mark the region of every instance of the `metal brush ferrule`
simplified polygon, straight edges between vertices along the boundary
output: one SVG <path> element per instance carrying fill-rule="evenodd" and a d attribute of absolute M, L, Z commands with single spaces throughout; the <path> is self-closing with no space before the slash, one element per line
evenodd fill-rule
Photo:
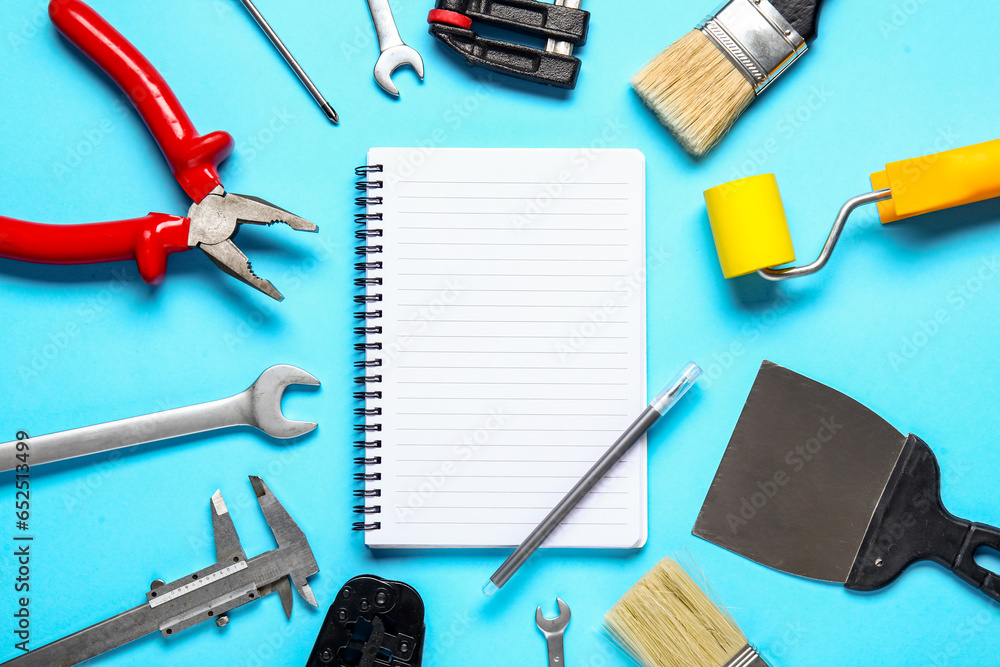
<path fill-rule="evenodd" d="M 769 667 L 765 661 L 760 656 L 754 648 L 748 644 L 741 649 L 735 656 L 725 663 L 722 667 Z"/>
<path fill-rule="evenodd" d="M 698 27 L 720 50 L 747 79 L 758 94 L 807 49 L 804 39 L 778 11 L 766 0 L 730 0 L 712 16 L 703 21 Z"/>

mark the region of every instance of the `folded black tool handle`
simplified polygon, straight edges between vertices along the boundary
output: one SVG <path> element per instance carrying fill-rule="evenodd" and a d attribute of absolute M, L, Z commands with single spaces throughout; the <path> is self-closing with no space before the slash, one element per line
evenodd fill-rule
<path fill-rule="evenodd" d="M 590 14 L 575 7 L 536 0 L 438 0 L 428 16 L 429 32 L 450 48 L 464 57 L 469 65 L 556 87 L 571 89 L 575 87 L 581 64 L 580 60 L 572 55 L 572 47 L 586 44 Z M 546 38 L 549 44 L 543 49 L 481 37 L 472 28 L 473 20 L 524 34 Z"/>
<path fill-rule="evenodd" d="M 906 567 L 918 560 L 933 560 L 952 570 L 958 577 L 1000 602 L 1000 576 L 975 563 L 976 550 L 984 546 L 1000 551 L 1000 531 L 995 527 L 958 518 L 945 509 L 940 496 L 941 476 L 938 463 L 928 444 L 910 433 L 876 509 L 856 560 L 845 584 L 848 589 L 867 591 L 883 587 L 899 576 Z"/>
<path fill-rule="evenodd" d="M 415 589 L 404 583 L 384 580 L 373 575 L 361 575 L 351 579 L 342 586 L 323 623 L 306 667 L 421 667 L 425 629 L 423 601 Z"/>
<path fill-rule="evenodd" d="M 585 45 L 589 24 L 589 13 L 582 10 L 538 0 L 437 0 L 435 8 L 440 11 L 448 11 L 464 15 L 471 20 L 486 23 L 518 32 L 570 42 L 576 46 Z"/>

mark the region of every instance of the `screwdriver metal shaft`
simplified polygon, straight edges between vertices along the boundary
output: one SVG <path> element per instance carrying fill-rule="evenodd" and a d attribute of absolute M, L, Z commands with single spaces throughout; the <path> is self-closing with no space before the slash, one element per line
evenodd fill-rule
<path fill-rule="evenodd" d="M 340 121 L 336 112 L 324 97 L 275 32 L 267 22 L 251 0 L 240 0 L 248 11 L 313 97 L 330 121 L 336 124 Z"/>

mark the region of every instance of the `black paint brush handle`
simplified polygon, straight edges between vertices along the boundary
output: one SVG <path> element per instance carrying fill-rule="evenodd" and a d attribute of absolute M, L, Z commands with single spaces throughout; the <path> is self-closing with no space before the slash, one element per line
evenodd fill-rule
<path fill-rule="evenodd" d="M 978 565 L 975 561 L 976 550 L 984 546 L 1000 551 L 1000 529 L 986 524 L 975 523 L 956 517 L 945 509 L 940 496 L 941 477 L 939 465 L 932 451 L 924 441 L 911 433 L 907 440 L 876 509 L 856 560 L 845 585 L 848 589 L 867 591 L 883 587 L 899 576 L 906 567 L 918 560 L 933 560 L 952 570 L 958 577 L 1000 602 L 1000 575 Z"/>
<path fill-rule="evenodd" d="M 817 35 L 816 25 L 820 7 L 820 0 L 770 0 L 772 4 L 803 38 L 808 43 Z"/>

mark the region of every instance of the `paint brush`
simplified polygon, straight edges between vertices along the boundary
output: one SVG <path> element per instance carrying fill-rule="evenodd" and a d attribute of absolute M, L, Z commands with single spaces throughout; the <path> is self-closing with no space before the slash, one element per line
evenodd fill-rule
<path fill-rule="evenodd" d="M 616 642 L 644 667 L 768 667 L 748 640 L 731 615 L 707 594 L 676 560 L 666 557 L 636 583 L 604 616 L 605 626 Z"/>
<path fill-rule="evenodd" d="M 643 101 L 659 118 L 688 152 L 695 156 L 703 156 L 725 135 L 743 112 L 761 92 L 807 49 L 806 42 L 815 36 L 820 0 L 731 0 L 710 17 L 658 55 L 632 78 L 632 86 Z"/>

